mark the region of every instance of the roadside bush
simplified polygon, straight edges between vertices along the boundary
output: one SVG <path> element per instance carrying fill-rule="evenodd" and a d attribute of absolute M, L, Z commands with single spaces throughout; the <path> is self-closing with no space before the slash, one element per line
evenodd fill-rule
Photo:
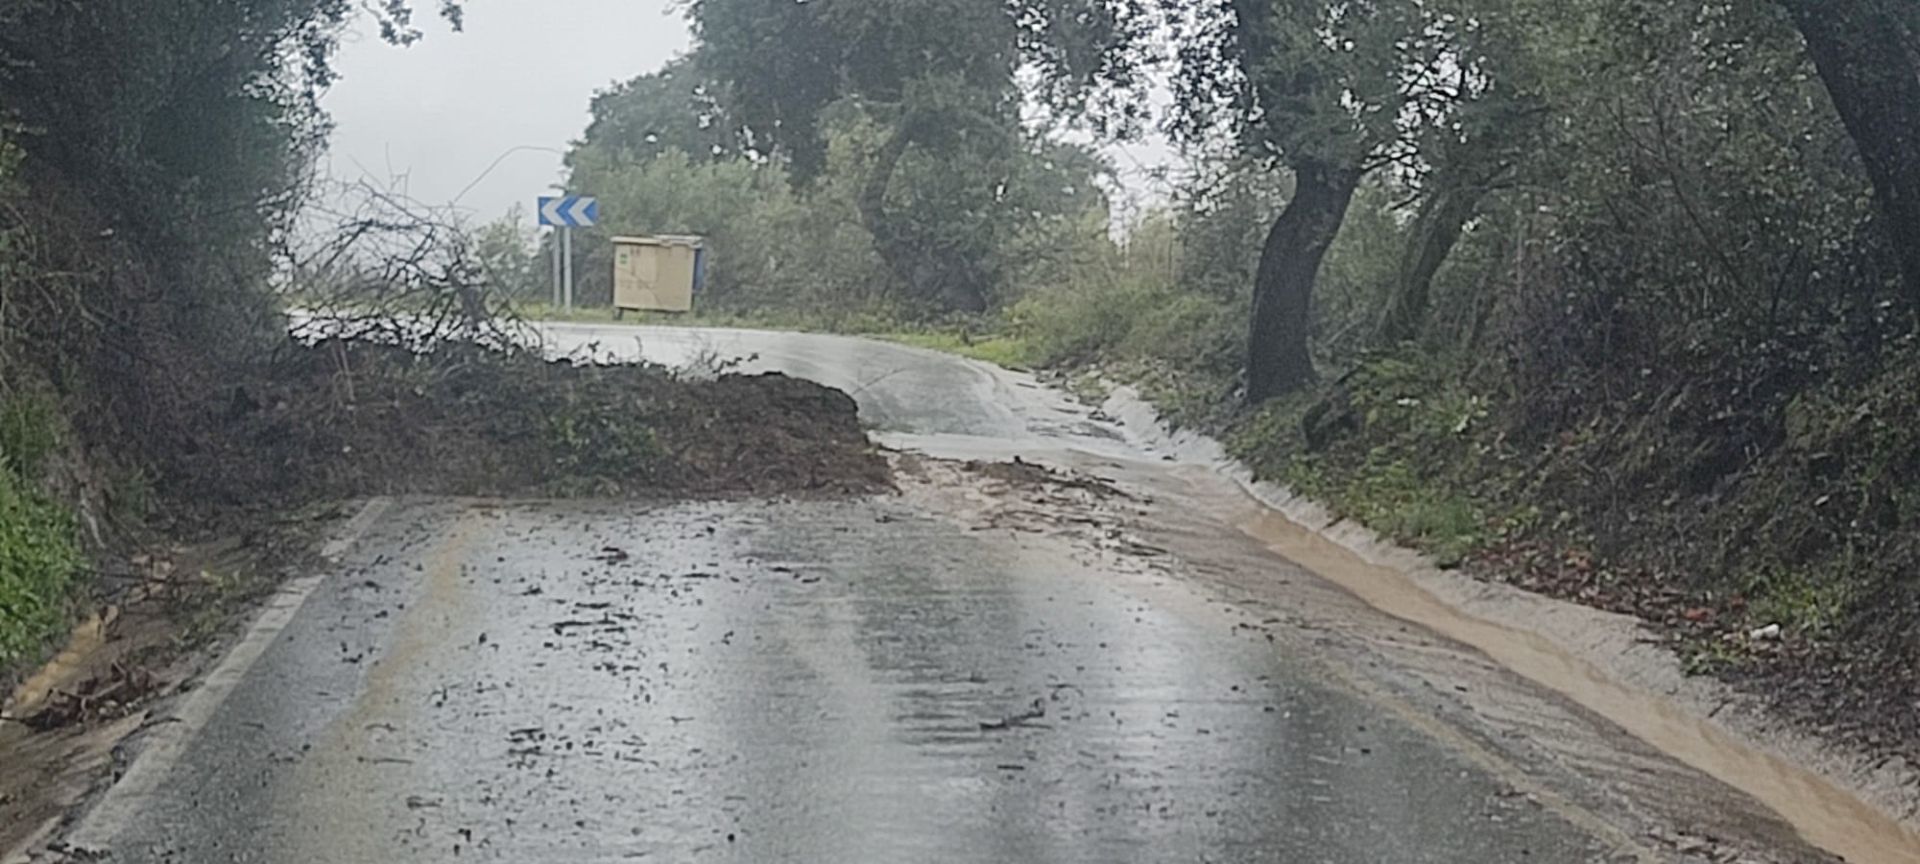
<path fill-rule="evenodd" d="M 1048 365 L 1091 362 L 1110 352 L 1126 348 L 1137 323 L 1153 315 L 1153 310 L 1171 295 L 1166 287 L 1119 274 L 1113 283 L 1090 277 L 1058 288 L 1038 290 L 1014 306 L 1008 317 L 1012 328 L 1029 344 L 1031 355 L 1037 362 Z"/>
<path fill-rule="evenodd" d="M 1031 361 L 1044 365 L 1084 364 L 1096 362 L 1158 362 L 1224 382 L 1235 377 L 1243 351 L 1243 325 L 1238 319 L 1238 301 L 1201 290 L 1189 277 L 1187 249 L 1178 213 L 1160 210 L 1139 220 L 1118 244 L 1104 233 L 1076 237 L 1060 265 L 1045 272 L 1052 280 L 1033 283 L 1005 315 L 1010 331 L 1026 345 Z"/>
<path fill-rule="evenodd" d="M 1751 467 L 1726 496 L 1726 506 L 1710 511 L 1709 522 L 1720 541 L 1713 546 L 1711 564 L 1735 577 L 1761 612 L 1784 624 L 1872 643 L 1896 643 L 1906 652 L 1920 655 L 1920 635 L 1910 625 L 1920 619 L 1920 584 L 1912 575 L 1920 565 L 1920 425 L 1920 351 L 1908 346 L 1890 353 L 1881 371 L 1855 383 L 1814 389 L 1795 398 L 1785 411 L 1785 442 Z"/>
<path fill-rule="evenodd" d="M 540 252 L 538 238 L 528 224 L 528 216 L 523 205 L 516 204 L 507 215 L 480 228 L 472 239 L 473 255 L 487 287 L 494 293 L 522 303 L 546 301 L 550 296 L 552 279 L 546 265 L 550 258 Z"/>
<path fill-rule="evenodd" d="M 9 466 L 0 466 L 0 666 L 31 655 L 66 622 L 68 591 L 83 562 L 75 539 L 75 526 L 70 513 L 31 490 Z"/>
<path fill-rule="evenodd" d="M 15 389 L 12 393 L 0 390 L 0 435 L 0 455 L 16 475 L 23 478 L 37 477 L 45 460 L 59 445 L 62 418 L 52 400 L 36 392 Z"/>
<path fill-rule="evenodd" d="M 1437 369 L 1402 356 L 1382 355 L 1368 359 L 1322 393 L 1304 393 L 1272 402 L 1234 426 L 1228 437 L 1229 450 L 1264 478 L 1275 480 L 1397 540 L 1428 550 L 1444 565 L 1458 564 L 1505 527 L 1482 483 L 1493 454 L 1480 435 L 1487 414 L 1484 400 L 1440 378 Z"/>

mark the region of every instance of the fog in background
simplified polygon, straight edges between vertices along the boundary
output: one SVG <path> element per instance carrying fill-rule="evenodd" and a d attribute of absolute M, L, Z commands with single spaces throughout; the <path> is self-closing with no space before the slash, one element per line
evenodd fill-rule
<path fill-rule="evenodd" d="M 589 101 L 595 91 L 657 69 L 690 46 L 690 28 L 671 0 L 473 0 L 467 5 L 464 32 L 456 33 L 424 7 L 415 21 L 426 37 L 406 49 L 385 43 L 365 20 L 345 36 L 334 65 L 341 76 L 323 101 L 337 125 L 323 166 L 334 181 L 372 180 L 432 206 L 455 205 L 473 222 L 492 221 L 521 203 L 531 224 L 534 198 L 551 192 L 561 180 L 561 152 L 587 127 Z M 1172 161 L 1167 146 L 1156 140 L 1107 150 L 1125 186 L 1115 203 L 1116 217 L 1123 219 L 1157 196 L 1149 169 Z"/>
<path fill-rule="evenodd" d="M 464 32 L 452 33 L 445 23 L 423 8 L 417 22 L 426 37 L 407 49 L 385 44 L 365 22 L 347 36 L 335 62 L 341 77 L 323 101 L 337 124 L 325 165 L 333 179 L 392 182 L 416 200 L 435 205 L 455 203 L 476 221 L 490 221 L 523 202 L 531 219 L 533 198 L 548 193 L 561 178 L 561 151 L 586 128 L 590 97 L 597 90 L 655 69 L 689 46 L 690 34 L 683 16 L 670 10 L 671 0 L 477 0 L 468 4 Z M 547 148 L 509 153 L 513 147 Z"/>

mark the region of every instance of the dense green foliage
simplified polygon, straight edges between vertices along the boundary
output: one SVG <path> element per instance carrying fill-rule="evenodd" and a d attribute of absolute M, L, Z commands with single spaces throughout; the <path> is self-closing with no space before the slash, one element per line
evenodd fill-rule
<path fill-rule="evenodd" d="M 267 287 L 273 252 L 291 227 L 313 156 L 322 148 L 328 126 L 317 99 L 333 75 L 327 64 L 339 29 L 358 6 L 342 0 L 152 3 L 118 0 L 79 4 L 44 0 L 0 0 L 0 139 L 15 149 L 14 182 L 0 190 L 0 305 L 0 357 L 13 377 L 33 373 L 105 410 L 82 412 L 82 431 L 89 440 L 118 440 L 159 460 L 204 435 L 182 408 L 195 390 L 217 380 L 221 369 L 283 339 Z M 406 2 L 383 2 L 374 8 L 390 40 L 414 38 Z M 0 157 L 0 180 L 13 159 Z"/>
<path fill-rule="evenodd" d="M 855 216 L 890 283 L 887 294 L 909 306 L 981 313 L 1007 300 L 1021 263 L 1007 254 L 1016 237 L 1035 235 L 1040 223 L 1087 198 L 1091 185 L 1072 182 L 1085 157 L 1036 137 L 1022 122 L 1024 74 L 1048 107 L 1070 116 L 1122 123 L 1137 113 L 1130 102 L 1095 99 L 1136 85 L 1133 46 L 1147 23 L 1137 3 L 1099 0 L 1027 0 L 997 5 L 958 0 L 833 0 L 800 4 L 769 4 L 752 0 L 696 0 L 687 7 L 700 47 L 662 75 L 681 84 L 682 96 L 630 100 L 623 94 L 657 92 L 663 76 L 647 76 L 599 99 L 586 147 L 623 154 L 644 153 L 652 142 L 631 140 L 634 130 L 686 128 L 685 120 L 636 120 L 631 114 L 693 104 L 706 128 L 723 130 L 761 157 L 778 159 L 804 198 L 850 198 Z M 703 146 L 692 154 L 701 159 L 726 148 Z"/>
<path fill-rule="evenodd" d="M 1136 380 L 1180 418 L 1214 427 L 1258 470 L 1450 561 L 1544 542 L 1605 563 L 1579 590 L 1586 598 L 1667 594 L 1716 610 L 1729 627 L 1778 623 L 1897 680 L 1920 648 L 1920 583 L 1912 578 L 1920 526 L 1906 491 L 1920 485 L 1920 439 L 1914 438 L 1915 316 L 1866 173 L 1789 19 L 1767 5 L 1562 3 L 1555 15 L 1505 20 L 1520 43 L 1504 56 L 1552 121 L 1519 128 L 1528 145 L 1502 154 L 1503 169 L 1481 188 L 1432 279 L 1430 302 L 1404 331 L 1387 326 L 1410 251 L 1426 242 L 1423 205 L 1458 154 L 1450 148 L 1418 149 L 1419 171 L 1381 170 L 1362 183 L 1319 277 L 1311 319 L 1312 353 L 1330 381 L 1247 413 L 1235 407 L 1237 355 L 1219 350 L 1245 318 L 1246 293 L 1210 295 L 1194 322 L 1216 321 L 1214 338 L 1181 342 L 1138 332 L 1177 298 L 1202 303 L 1179 283 L 1142 293 L 1135 267 L 1103 294 L 1061 289 L 1027 301 L 1052 311 L 1013 318 L 1036 360 L 1093 358 Z M 1218 215 L 1246 204 L 1202 189 L 1174 209 L 1181 272 L 1211 271 L 1276 209 L 1270 200 L 1223 226 Z"/>
<path fill-rule="evenodd" d="M 891 268 L 862 221 L 859 202 L 877 150 L 888 135 L 883 121 L 849 101 L 826 113 L 827 146 L 819 172 L 805 188 L 792 184 L 784 162 L 737 156 L 703 158 L 675 149 L 651 151 L 646 140 L 610 131 L 588 138 L 570 154 L 571 188 L 592 189 L 601 200 L 605 220 L 582 246 L 580 297 L 601 304 L 610 298 L 610 235 L 691 234 L 705 237 L 713 251 L 703 306 L 714 311 L 745 312 L 770 309 L 828 317 L 928 318 L 987 303 L 1005 306 L 1036 282 L 1050 281 L 1080 245 L 1106 231 L 1105 200 L 1098 181 L 1102 166 L 1086 149 L 1057 144 L 1036 133 L 1019 133 L 994 153 L 907 153 L 894 168 L 888 220 L 926 272 L 916 282 Z M 662 128 L 643 117 L 597 118 L 594 130 Z M 951 284 L 960 273 L 976 298 L 957 298 L 935 286 Z M 620 108 L 602 100 L 600 110 Z"/>
<path fill-rule="evenodd" d="M 268 283 L 274 252 L 291 227 L 312 160 L 328 129 L 317 99 L 332 76 L 327 64 L 340 26 L 363 5 L 341 0 L 185 0 L 181 2 L 0 0 L 0 459 L 9 466 L 0 472 L 0 665 L 32 651 L 65 620 L 71 578 L 80 565 L 72 509 L 129 510 L 150 476 L 169 482 L 186 474 L 182 460 L 217 437 L 232 369 L 287 341 Z M 395 43 L 416 39 L 407 2 L 364 5 Z M 457 21 L 458 7 L 445 2 L 440 11 Z"/>

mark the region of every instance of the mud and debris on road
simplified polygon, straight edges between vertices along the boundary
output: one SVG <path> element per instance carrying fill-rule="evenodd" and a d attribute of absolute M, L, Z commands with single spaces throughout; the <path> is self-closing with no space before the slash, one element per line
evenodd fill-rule
<path fill-rule="evenodd" d="M 287 353 L 240 384 L 207 422 L 220 431 L 204 447 L 180 456 L 170 480 L 185 494 L 199 488 L 212 503 L 285 505 L 291 501 L 349 498 L 376 494 L 715 495 L 857 494 L 887 488 L 885 464 L 868 441 L 854 402 L 843 392 L 778 373 L 689 376 L 648 364 L 590 362 L 569 356 L 552 361 L 532 352 L 502 353 L 475 345 L 447 343 L 428 356 L 393 345 L 328 339 Z"/>
<path fill-rule="evenodd" d="M 205 646 L 231 634 L 236 618 L 272 591 L 282 573 L 309 567 L 319 537 L 347 510 L 324 503 L 302 510 L 301 504 L 397 493 L 586 495 L 647 498 L 858 495 L 891 488 L 887 462 L 862 429 L 854 401 L 839 391 L 780 374 L 690 376 L 643 364 L 600 364 L 448 344 L 431 356 L 366 341 L 324 341 L 290 350 L 204 407 L 209 434 L 199 448 L 180 454 L 167 481 L 176 498 L 197 502 L 170 517 L 179 534 L 212 538 L 189 549 L 153 548 L 121 556 L 125 566 L 103 578 L 95 617 L 76 631 L 65 651 L 37 675 L 22 675 L 0 714 L 0 851 L 43 829 L 90 787 L 118 738 L 146 724 L 170 722 L 153 700 L 190 687 Z M 367 650 L 341 648 L 340 663 L 368 663 Z"/>
<path fill-rule="evenodd" d="M 799 860 L 1156 861 L 1190 852 L 1241 860 L 1253 850 L 1313 850 L 1334 863 L 1416 859 L 1402 853 L 1430 846 L 1469 860 L 1587 861 L 1598 847 L 1550 811 L 1503 798 L 1501 784 L 1288 665 L 1262 646 L 1222 639 L 1210 622 L 1151 608 L 1080 546 L 1045 537 L 1009 543 L 893 495 L 858 499 L 627 504 L 559 501 L 506 506 L 420 501 L 375 530 L 349 563 L 356 575 L 321 588 L 248 677 L 264 684 L 238 690 L 173 770 L 173 779 L 107 837 L 82 833 L 75 843 L 129 861 L 202 860 L 241 836 L 260 860 L 359 861 L 382 855 L 437 861 L 564 855 L 569 860 Z M 956 462 L 933 468 L 976 479 L 964 493 L 1013 498 Z M 273 698 L 264 682 L 295 682 L 330 699 Z M 1339 813 L 1379 807 L 1409 816 L 1350 822 Z M 342 643 L 369 662 L 339 663 Z M 1408 781 L 1453 790 L 1431 798 Z"/>

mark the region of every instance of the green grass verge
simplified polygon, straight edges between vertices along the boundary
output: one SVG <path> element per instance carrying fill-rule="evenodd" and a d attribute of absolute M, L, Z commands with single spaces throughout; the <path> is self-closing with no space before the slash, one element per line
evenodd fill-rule
<path fill-rule="evenodd" d="M 971 337 L 955 331 L 927 330 L 869 334 L 874 337 L 907 345 L 945 352 L 983 361 L 1010 368 L 1023 369 L 1031 365 L 1032 352 L 1030 346 L 1020 338 L 1009 336 Z"/>

